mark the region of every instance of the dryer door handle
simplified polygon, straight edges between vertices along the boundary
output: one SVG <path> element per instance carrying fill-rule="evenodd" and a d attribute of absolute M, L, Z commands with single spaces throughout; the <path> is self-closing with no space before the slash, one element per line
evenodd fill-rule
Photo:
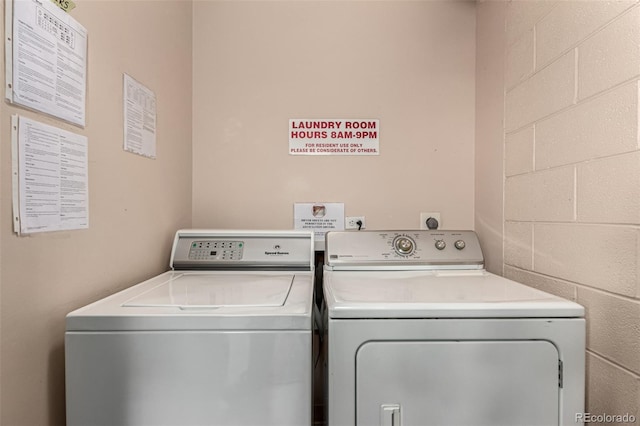
<path fill-rule="evenodd" d="M 400 404 L 382 404 L 380 412 L 380 426 L 401 426 L 401 408 Z"/>

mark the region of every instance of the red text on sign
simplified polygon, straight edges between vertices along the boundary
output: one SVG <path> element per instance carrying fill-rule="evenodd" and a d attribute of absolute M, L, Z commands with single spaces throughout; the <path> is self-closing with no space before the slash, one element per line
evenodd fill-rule
<path fill-rule="evenodd" d="M 366 121 L 356 122 L 358 121 L 352 122 L 347 122 L 349 121 L 345 122 L 345 128 L 350 129 L 375 129 L 376 127 L 376 123 L 375 121 L 371 121 L 367 122 Z"/>
<path fill-rule="evenodd" d="M 327 137 L 327 132 L 325 131 L 292 131 L 291 134 L 291 138 L 295 138 L 302 139 L 306 138 L 311 139 L 322 139 Z"/>

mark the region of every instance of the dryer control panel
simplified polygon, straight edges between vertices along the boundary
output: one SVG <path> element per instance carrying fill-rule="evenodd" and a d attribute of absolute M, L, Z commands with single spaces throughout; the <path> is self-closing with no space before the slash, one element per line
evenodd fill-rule
<path fill-rule="evenodd" d="M 482 269 L 484 264 L 483 254 L 476 234 L 472 231 L 414 230 L 404 231 L 369 231 L 347 232 L 328 232 L 325 238 L 325 263 L 328 267 L 341 269 Z"/>

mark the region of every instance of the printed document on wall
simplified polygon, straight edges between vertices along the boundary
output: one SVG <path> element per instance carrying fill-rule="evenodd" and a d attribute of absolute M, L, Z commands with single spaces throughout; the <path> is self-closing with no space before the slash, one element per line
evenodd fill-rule
<path fill-rule="evenodd" d="M 17 175 L 18 194 L 14 194 L 14 204 L 18 203 L 19 209 L 17 233 L 30 233 L 88 228 L 88 139 L 84 136 L 70 132 L 20 116 L 12 116 L 14 152 L 14 179 Z"/>
<path fill-rule="evenodd" d="M 86 105 L 87 49 L 87 32 L 84 27 L 50 1 L 22 0 L 7 1 L 13 6 L 13 19 L 10 23 L 13 42 L 7 53 L 7 60 L 12 61 L 11 76 L 6 76 L 12 89 L 7 95 L 13 103 L 56 117 L 80 126 L 85 126 Z"/>
<path fill-rule="evenodd" d="M 125 73 L 124 75 L 124 149 L 130 152 L 155 159 L 156 157 L 156 98 L 155 93 Z"/>

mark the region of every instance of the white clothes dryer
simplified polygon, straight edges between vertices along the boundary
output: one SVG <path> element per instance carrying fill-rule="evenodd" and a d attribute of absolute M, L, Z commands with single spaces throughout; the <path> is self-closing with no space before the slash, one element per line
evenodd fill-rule
<path fill-rule="evenodd" d="M 67 425 L 181 425 L 254 425 L 290 426 L 310 425 L 312 416 L 312 335 L 314 264 L 314 242 L 312 232 L 286 231 L 181 230 L 175 234 L 170 263 L 172 270 L 68 314 L 65 338 Z"/>
<path fill-rule="evenodd" d="M 394 231 L 329 232 L 326 236 L 324 280 L 328 327 L 328 425 L 445 426 L 529 426 L 573 425 L 581 423 L 577 415 L 584 412 L 585 324 L 583 306 L 487 272 L 483 267 L 483 256 L 477 236 L 471 231 Z"/>

